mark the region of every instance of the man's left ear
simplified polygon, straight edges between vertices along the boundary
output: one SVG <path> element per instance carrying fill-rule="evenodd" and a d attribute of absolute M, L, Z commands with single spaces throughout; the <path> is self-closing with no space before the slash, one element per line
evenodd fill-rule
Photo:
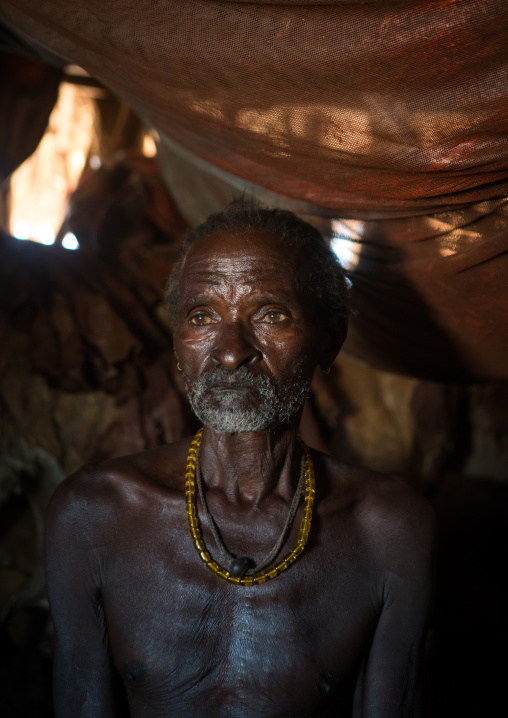
<path fill-rule="evenodd" d="M 348 329 L 348 317 L 338 317 L 333 323 L 324 328 L 325 333 L 323 345 L 323 350 L 322 357 L 319 362 L 319 365 L 322 370 L 326 370 L 332 364 L 339 352 L 346 338 Z"/>

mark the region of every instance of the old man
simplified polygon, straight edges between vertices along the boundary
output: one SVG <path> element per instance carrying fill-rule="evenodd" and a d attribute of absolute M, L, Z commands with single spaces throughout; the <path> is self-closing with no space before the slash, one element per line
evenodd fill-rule
<path fill-rule="evenodd" d="M 351 716 L 355 683 L 363 665 L 363 718 L 398 718 L 418 715 L 423 644 L 432 583 L 433 516 L 427 504 L 400 480 L 348 467 L 307 447 L 297 437 L 303 403 L 317 366 L 326 371 L 345 339 L 348 305 L 344 273 L 318 232 L 288 212 L 236 202 L 222 213 L 211 217 L 188 237 L 169 284 L 168 299 L 173 316 L 175 351 L 193 409 L 205 428 L 196 437 L 143 453 L 84 468 L 60 485 L 48 514 L 47 567 L 49 597 L 56 630 L 55 701 L 57 718 L 263 717 Z"/>

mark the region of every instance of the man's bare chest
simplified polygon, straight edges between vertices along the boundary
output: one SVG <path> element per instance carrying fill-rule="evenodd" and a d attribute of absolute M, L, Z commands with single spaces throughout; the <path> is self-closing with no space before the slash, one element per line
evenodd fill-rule
<path fill-rule="evenodd" d="M 349 581 L 352 565 L 338 565 L 331 574 L 329 561 L 323 561 L 323 550 L 318 547 L 308 551 L 284 574 L 261 586 L 241 587 L 224 583 L 207 571 L 182 533 L 182 545 L 174 546 L 170 555 L 157 544 L 136 547 L 132 555 L 117 556 L 103 591 L 103 605 L 112 658 L 126 685 L 134 716 L 139 703 L 139 715 L 159 715 L 148 707 L 165 705 L 166 714 L 185 710 L 198 717 L 204 695 L 208 705 L 216 705 L 217 715 L 245 715 L 248 704 L 257 703 L 256 715 L 326 715 L 326 706 L 346 701 L 352 692 L 355 674 L 377 622 L 363 581 Z"/>

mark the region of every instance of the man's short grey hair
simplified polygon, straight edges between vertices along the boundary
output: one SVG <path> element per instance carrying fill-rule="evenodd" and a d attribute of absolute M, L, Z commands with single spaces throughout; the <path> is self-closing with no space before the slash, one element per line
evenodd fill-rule
<path fill-rule="evenodd" d="M 256 200 L 243 198 L 236 199 L 221 212 L 209 216 L 207 220 L 190 232 L 184 242 L 166 287 L 166 300 L 174 327 L 178 319 L 179 287 L 180 274 L 188 250 L 199 239 L 226 231 L 233 234 L 240 234 L 247 231 L 260 230 L 277 238 L 282 244 L 303 254 L 305 258 L 300 279 L 324 322 L 333 325 L 339 318 L 348 317 L 351 313 L 348 282 L 343 269 L 319 231 L 290 211 L 263 207 Z"/>

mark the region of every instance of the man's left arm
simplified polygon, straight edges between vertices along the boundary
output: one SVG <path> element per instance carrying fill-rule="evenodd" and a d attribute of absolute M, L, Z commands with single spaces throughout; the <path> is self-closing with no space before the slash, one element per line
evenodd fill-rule
<path fill-rule="evenodd" d="M 371 534 L 377 596 L 382 608 L 368 657 L 364 682 L 362 718 L 416 718 L 421 714 L 423 657 L 428 615 L 431 606 L 434 588 L 435 541 L 435 517 L 430 505 L 404 487 L 391 501 L 389 507 L 376 506 L 371 517 Z"/>

